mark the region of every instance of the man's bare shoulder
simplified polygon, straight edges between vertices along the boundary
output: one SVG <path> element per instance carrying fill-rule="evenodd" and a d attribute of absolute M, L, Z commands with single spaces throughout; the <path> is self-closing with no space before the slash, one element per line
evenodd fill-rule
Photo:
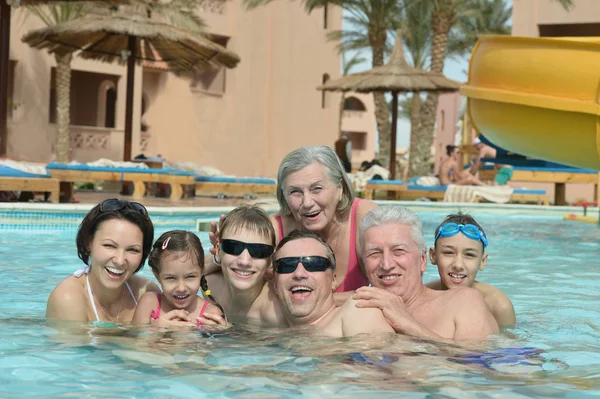
<path fill-rule="evenodd" d="M 439 280 L 434 280 L 427 283 L 425 286 L 431 289 L 436 290 L 442 290 L 442 287 L 441 280 L 437 279 Z"/>
<path fill-rule="evenodd" d="M 446 303 L 448 307 L 452 307 L 454 309 L 461 309 L 467 307 L 467 308 L 473 304 L 478 303 L 485 303 L 484 296 L 477 290 L 473 288 L 469 287 L 461 287 L 459 288 L 441 291 L 433 291 L 439 293 L 437 297 L 438 300 L 442 300 Z"/>
<path fill-rule="evenodd" d="M 361 333 L 378 332 L 394 332 L 393 329 L 386 320 L 380 308 L 360 308 L 356 307 L 357 300 L 349 299 L 339 308 L 338 317 L 341 319 L 344 336 L 349 336 Z"/>

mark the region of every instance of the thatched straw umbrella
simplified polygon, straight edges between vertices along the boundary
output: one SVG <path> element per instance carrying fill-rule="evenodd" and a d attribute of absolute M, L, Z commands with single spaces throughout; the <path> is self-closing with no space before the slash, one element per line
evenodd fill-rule
<path fill-rule="evenodd" d="M 405 60 L 400 31 L 398 31 L 396 42 L 389 60 L 386 65 L 374 68 L 364 72 L 348 75 L 339 79 L 328 82 L 317 89 L 321 90 L 334 91 L 381 92 L 392 92 L 392 124 L 390 156 L 390 165 L 391 179 L 395 179 L 396 137 L 397 126 L 398 96 L 399 92 L 453 92 L 459 90 L 460 83 L 449 79 L 440 74 L 425 71 L 409 66 Z"/>
<path fill-rule="evenodd" d="M 134 71 L 135 62 L 150 61 L 160 61 L 168 64 L 171 70 L 179 72 L 197 69 L 210 69 L 222 66 L 233 68 L 241 60 L 236 54 L 213 42 L 204 34 L 184 30 L 135 12 L 133 8 L 91 13 L 69 22 L 33 31 L 24 36 L 22 40 L 34 48 L 46 49 L 51 53 L 72 53 L 80 50 L 78 55 L 83 58 L 111 62 L 117 61 L 123 63 L 127 62 L 127 83 L 124 160 L 130 160 L 132 135 Z"/>

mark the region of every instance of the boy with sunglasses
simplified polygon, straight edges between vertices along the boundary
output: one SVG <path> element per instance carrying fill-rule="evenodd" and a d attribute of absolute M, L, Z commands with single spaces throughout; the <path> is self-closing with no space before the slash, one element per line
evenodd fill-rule
<path fill-rule="evenodd" d="M 336 337 L 345 337 L 364 333 L 395 332 L 385 319 L 380 309 L 370 308 L 356 308 L 354 300 L 348 300 L 340 307 L 336 306 L 333 295 L 333 290 L 336 286 L 335 281 L 335 258 L 332 248 L 319 236 L 310 232 L 304 232 L 296 230 L 291 233 L 280 242 L 274 255 L 274 277 L 275 293 L 280 301 L 285 318 L 291 326 L 313 325 L 323 334 Z"/>
<path fill-rule="evenodd" d="M 477 290 L 483 297 L 488 308 L 496 320 L 499 326 L 513 326 L 516 322 L 514 308 L 508 297 L 499 289 L 489 284 L 476 281 L 477 274 L 486 267 L 488 255 L 484 250 L 488 245 L 488 240 L 481 227 L 472 216 L 461 213 L 448 215 L 442 223 L 436 228 L 434 246 L 429 250 L 430 262 L 438 267 L 440 279 L 427 284 L 428 287 L 438 290 L 445 290 L 463 287 L 471 287 Z"/>

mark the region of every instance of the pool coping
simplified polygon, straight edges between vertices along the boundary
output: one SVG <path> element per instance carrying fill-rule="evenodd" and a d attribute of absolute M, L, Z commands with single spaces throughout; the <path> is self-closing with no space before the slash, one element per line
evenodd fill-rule
<path fill-rule="evenodd" d="M 464 203 L 429 202 L 421 201 L 402 201 L 376 200 L 377 205 L 393 205 L 404 206 L 414 211 L 447 211 L 461 209 L 467 212 L 480 211 L 502 214 L 520 213 L 556 215 L 570 213 L 583 214 L 583 208 L 579 206 L 553 206 L 517 204 Z M 96 204 L 58 204 L 36 203 L 0 203 L 0 211 L 31 212 L 87 212 Z M 188 214 L 212 214 L 227 213 L 237 206 L 230 206 L 175 207 L 159 207 L 155 206 L 147 207 L 149 213 L 165 215 Z M 277 202 L 273 200 L 264 200 L 255 202 L 268 212 L 275 212 L 279 210 Z M 593 216 L 598 215 L 599 207 L 589 207 L 588 214 Z"/>

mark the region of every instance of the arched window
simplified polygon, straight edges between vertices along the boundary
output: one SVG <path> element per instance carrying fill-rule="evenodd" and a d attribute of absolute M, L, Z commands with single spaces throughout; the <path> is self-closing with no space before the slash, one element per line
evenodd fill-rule
<path fill-rule="evenodd" d="M 322 109 L 325 109 L 326 107 L 326 91 L 322 91 Z M 323 74 L 322 79 L 322 84 L 328 83 L 326 82 L 330 80 L 330 76 L 327 74 Z"/>
<path fill-rule="evenodd" d="M 356 97 L 352 96 L 347 98 L 346 98 L 344 102 L 344 110 L 357 111 L 366 111 L 366 108 L 363 102 Z"/>
<path fill-rule="evenodd" d="M 95 125 L 110 128 L 116 127 L 115 121 L 116 111 L 117 92 L 115 83 L 109 80 L 105 80 L 100 83 L 98 90 L 98 103 L 97 122 Z"/>

